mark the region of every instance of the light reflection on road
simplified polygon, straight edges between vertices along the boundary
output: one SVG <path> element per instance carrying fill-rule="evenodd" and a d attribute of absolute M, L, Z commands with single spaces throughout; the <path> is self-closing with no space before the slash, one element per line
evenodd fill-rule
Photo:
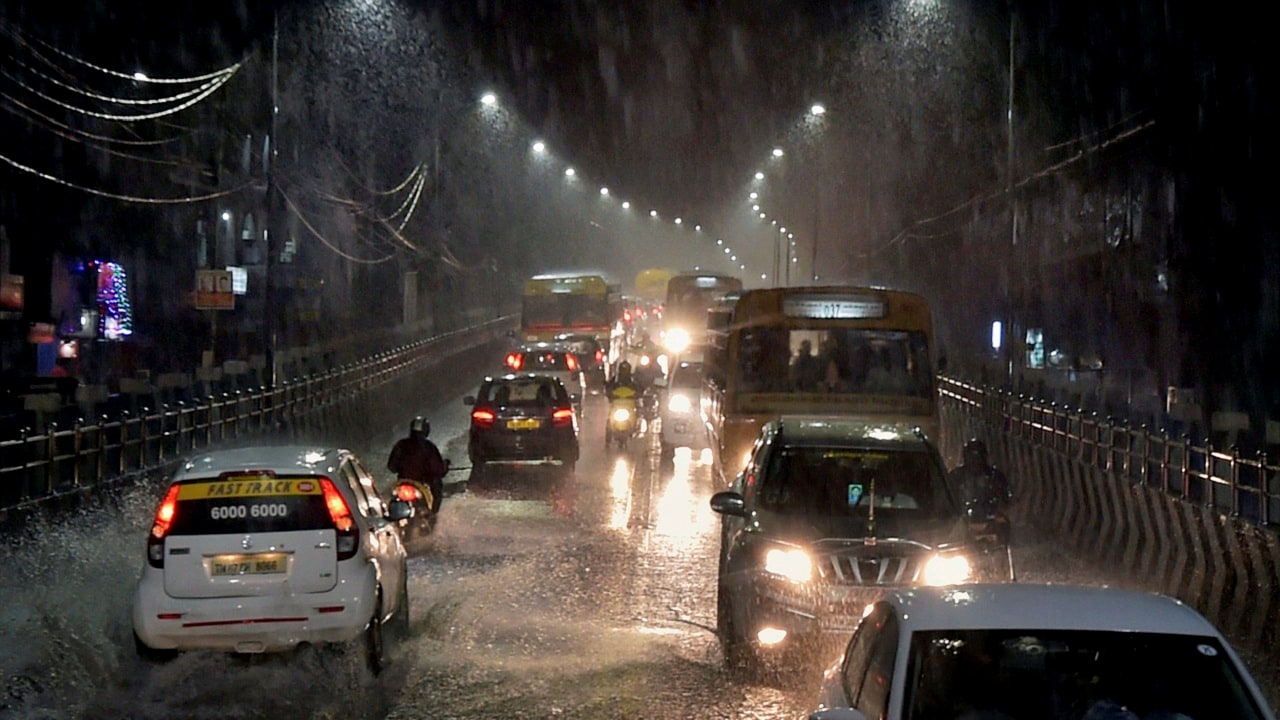
<path fill-rule="evenodd" d="M 616 530 L 624 530 L 629 527 L 632 505 L 631 480 L 632 468 L 626 456 L 616 458 L 609 480 L 611 510 L 610 514 L 609 527 Z"/>
<path fill-rule="evenodd" d="M 654 533 L 660 538 L 669 540 L 675 545 L 680 545 L 689 540 L 714 533 L 713 523 L 715 519 L 710 512 L 703 512 L 707 504 L 699 502 L 694 492 L 691 474 L 693 467 L 691 452 L 686 448 L 678 448 L 674 454 L 672 475 L 655 504 Z"/>

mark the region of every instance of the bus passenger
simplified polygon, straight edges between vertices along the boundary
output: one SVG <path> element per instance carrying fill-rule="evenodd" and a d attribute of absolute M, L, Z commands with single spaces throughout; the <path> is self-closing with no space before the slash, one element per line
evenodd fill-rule
<path fill-rule="evenodd" d="M 823 371 L 821 362 L 812 352 L 812 343 L 808 340 L 802 340 L 798 353 L 792 362 L 790 370 L 790 382 L 792 391 L 807 392 L 817 392 L 822 379 Z"/>

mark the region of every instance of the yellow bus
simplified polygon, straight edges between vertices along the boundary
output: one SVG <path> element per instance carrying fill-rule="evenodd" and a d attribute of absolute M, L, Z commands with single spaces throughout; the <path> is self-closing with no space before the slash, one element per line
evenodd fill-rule
<path fill-rule="evenodd" d="M 721 299 L 730 294 L 741 292 L 743 288 L 742 280 L 734 276 L 709 273 L 683 272 L 669 278 L 666 284 L 666 293 L 663 311 L 663 342 L 669 352 L 680 353 L 691 344 L 702 344 L 706 342 L 706 332 L 708 324 L 708 311 L 714 308 Z"/>
<path fill-rule="evenodd" d="M 521 337 L 526 342 L 553 341 L 558 335 L 573 334 L 588 334 L 594 336 L 604 348 L 608 348 L 616 306 L 620 298 L 620 286 L 610 283 L 603 275 L 595 274 L 578 275 L 539 275 L 526 280 L 522 302 Z"/>
<path fill-rule="evenodd" d="M 712 446 L 719 451 L 717 467 L 729 478 L 742 468 L 764 421 L 783 414 L 824 414 L 878 418 L 889 424 L 919 426 L 934 443 L 940 443 L 940 422 L 934 366 L 934 341 L 930 308 L 922 296 L 905 291 L 853 286 L 766 288 L 741 292 L 725 322 L 712 325 L 705 369 L 708 390 L 707 413 L 714 436 Z"/>

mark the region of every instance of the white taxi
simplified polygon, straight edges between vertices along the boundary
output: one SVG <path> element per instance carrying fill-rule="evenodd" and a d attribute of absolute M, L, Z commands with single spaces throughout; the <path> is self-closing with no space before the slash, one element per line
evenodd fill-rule
<path fill-rule="evenodd" d="M 818 707 L 809 720 L 922 720 L 926 718 L 1080 718 L 1084 720 L 1205 720 L 1212 718 L 1275 720 L 1270 708 L 1231 645 L 1208 620 L 1184 603 L 1166 596 L 1102 587 L 1008 583 L 894 590 L 870 606 L 848 644 L 842 661 L 825 674 Z"/>
<path fill-rule="evenodd" d="M 346 643 L 361 640 L 371 671 L 380 672 L 386 659 L 383 626 L 407 635 L 409 616 L 405 551 L 395 521 L 409 515 L 409 506 L 401 500 L 383 501 L 367 468 L 349 450 L 294 445 L 230 449 L 199 454 L 185 461 L 171 479 L 156 511 L 131 611 L 137 653 L 147 659 L 163 659 L 176 651 L 199 650 L 256 653 L 286 650 L 303 643 Z"/>

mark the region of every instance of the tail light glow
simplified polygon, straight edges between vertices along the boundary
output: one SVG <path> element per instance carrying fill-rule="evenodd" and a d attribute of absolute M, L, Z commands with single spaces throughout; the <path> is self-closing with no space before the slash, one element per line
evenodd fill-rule
<path fill-rule="evenodd" d="M 493 426 L 496 417 L 493 411 L 485 409 L 474 409 L 471 415 L 472 423 L 478 428 L 488 428 Z"/>
<path fill-rule="evenodd" d="M 321 478 L 320 482 L 326 506 L 337 531 L 337 559 L 342 560 L 352 558 L 358 548 L 359 532 L 347 503 L 330 478 Z"/>
<path fill-rule="evenodd" d="M 162 568 L 164 563 L 164 540 L 176 516 L 178 498 L 180 487 L 176 484 L 172 484 L 157 509 L 151 533 L 148 537 L 147 554 L 148 563 L 154 568 Z"/>
<path fill-rule="evenodd" d="M 513 370 L 519 370 L 523 364 L 523 354 L 514 352 L 508 354 L 505 359 L 505 364 Z"/>
<path fill-rule="evenodd" d="M 566 365 L 569 370 L 576 372 L 579 368 L 579 364 L 575 356 L 571 354 L 566 354 L 565 358 L 566 360 Z"/>
<path fill-rule="evenodd" d="M 573 408 L 565 407 L 554 409 L 552 416 L 552 423 L 554 427 L 566 427 L 571 425 L 573 420 Z"/>
<path fill-rule="evenodd" d="M 411 503 L 417 502 L 422 499 L 422 494 L 415 486 L 409 483 L 401 483 L 395 487 L 395 494 L 398 499 Z"/>

